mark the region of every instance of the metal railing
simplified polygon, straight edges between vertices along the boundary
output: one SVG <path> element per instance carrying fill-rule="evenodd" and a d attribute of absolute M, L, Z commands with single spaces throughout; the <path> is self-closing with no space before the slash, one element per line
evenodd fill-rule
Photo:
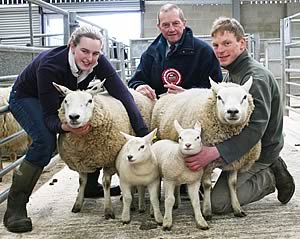
<path fill-rule="evenodd" d="M 1 149 L 0 158 L 0 182 L 2 181 L 2 177 L 18 166 L 22 161 L 24 157 L 25 156 L 23 156 L 17 160 L 8 165 L 7 167 L 3 168 L 2 156 L 2 152 L 1 148 L 6 144 L 11 142 L 17 138 L 18 137 L 24 134 L 26 132 L 23 130 L 19 130 L 21 131 L 16 132 L 13 134 L 6 137 L 2 139 L 0 139 L 0 151 Z M 7 198 L 9 190 L 9 188 L 0 193 L 0 203 L 2 203 Z M 5 114 L 9 113 L 9 107 L 7 106 L 1 106 L 0 109 L 0 116 L 1 118 L 3 114 Z"/>
<path fill-rule="evenodd" d="M 299 37 L 300 31 L 300 13 L 288 17 L 281 19 L 280 24 L 281 31 L 280 32 L 281 54 L 281 61 L 282 65 L 281 69 L 283 101 L 284 108 L 286 116 L 293 112 L 300 114 L 300 41 Z"/>

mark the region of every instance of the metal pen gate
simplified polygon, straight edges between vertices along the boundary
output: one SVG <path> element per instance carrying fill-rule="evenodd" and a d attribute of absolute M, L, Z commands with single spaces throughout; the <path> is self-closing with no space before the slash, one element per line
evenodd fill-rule
<path fill-rule="evenodd" d="M 282 83 L 283 103 L 286 116 L 293 112 L 300 114 L 300 37 L 299 39 L 300 31 L 300 13 L 293 15 L 280 20 L 280 25 L 281 29 L 280 33 L 281 53 L 281 60 L 282 66 L 281 71 Z"/>

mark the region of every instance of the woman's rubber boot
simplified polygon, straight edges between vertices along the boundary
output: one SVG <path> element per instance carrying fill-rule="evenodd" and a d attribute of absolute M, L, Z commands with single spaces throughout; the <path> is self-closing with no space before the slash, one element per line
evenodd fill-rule
<path fill-rule="evenodd" d="M 21 164 L 19 168 L 13 174 L 13 179 L 11 187 L 9 193 L 7 201 L 7 209 L 4 215 L 3 222 L 8 231 L 18 233 L 27 232 L 32 230 L 32 224 L 31 220 L 27 215 L 26 205 L 33 190 L 43 170 L 42 168 L 34 165 L 25 160 Z"/>

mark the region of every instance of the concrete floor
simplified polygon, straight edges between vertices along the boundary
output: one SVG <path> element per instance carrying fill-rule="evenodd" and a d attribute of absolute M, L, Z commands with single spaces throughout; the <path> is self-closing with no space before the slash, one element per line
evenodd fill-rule
<path fill-rule="evenodd" d="M 0 226 L 0 238 L 10 239 L 17 238 L 35 239 L 42 238 L 56 239 L 61 238 L 67 239 L 76 238 L 122 239 L 137 238 L 155 238 L 159 239 L 188 238 L 272 238 L 300 238 L 300 124 L 299 126 L 300 118 L 295 118 L 285 118 L 285 146 L 282 152 L 282 155 L 286 162 L 290 171 L 294 177 L 296 182 L 296 189 L 295 194 L 291 201 L 286 205 L 281 205 L 276 197 L 276 192 L 259 201 L 243 207 L 248 216 L 241 218 L 236 218 L 231 214 L 220 216 L 215 215 L 209 223 L 210 229 L 206 231 L 197 229 L 194 222 L 191 204 L 187 198 L 183 198 L 183 203 L 181 207 L 173 212 L 174 216 L 173 226 L 171 231 L 163 231 L 161 227 L 156 225 L 153 219 L 149 216 L 148 212 L 143 214 L 136 212 L 132 212 L 132 219 L 131 223 L 127 225 L 123 225 L 121 221 L 121 216 L 122 204 L 119 197 L 113 197 L 113 206 L 115 211 L 116 219 L 112 220 L 105 220 L 103 208 L 103 199 L 86 199 L 82 211 L 76 214 L 72 213 L 71 209 L 75 200 L 78 186 L 78 174 L 65 167 L 56 174 L 45 184 L 31 196 L 28 206 L 28 213 L 33 222 L 33 231 L 28 233 L 18 234 L 9 233 L 1 223 Z M 7 203 L 3 203 L 0 207 L 0 217 L 2 218 Z M 52 185 L 53 179 L 57 179 L 57 182 Z"/>

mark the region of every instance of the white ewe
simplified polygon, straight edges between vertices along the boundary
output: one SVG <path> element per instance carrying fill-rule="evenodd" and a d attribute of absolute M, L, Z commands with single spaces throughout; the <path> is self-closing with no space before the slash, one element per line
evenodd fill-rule
<path fill-rule="evenodd" d="M 2 146 L 1 147 L 1 151 L 2 153 L 6 152 L 10 154 L 10 160 L 12 160 L 13 161 L 17 159 L 17 155 L 25 153 L 30 143 L 30 139 L 29 138 L 25 133 L 17 138 L 10 142 Z M 0 114 L 0 129 L 1 127 L 0 135 L 0 139 L 7 137 L 23 129 L 21 127 L 11 113 L 7 112 L 9 113 Z M 1 87 L 0 90 L 0 106 L 7 106 L 9 105 L 8 101 L 10 92 L 11 92 L 11 87 Z"/>
<path fill-rule="evenodd" d="M 151 149 L 152 140 L 156 134 L 156 129 L 144 137 L 135 137 L 121 132 L 127 140 L 127 141 L 120 151 L 116 160 L 116 167 L 120 180 L 120 184 L 122 192 L 123 198 L 123 202 L 122 223 L 130 223 L 130 206 L 132 202 L 132 196 L 131 191 L 133 186 L 147 186 L 149 192 L 151 204 L 153 208 L 154 212 L 154 216 L 157 223 L 160 224 L 162 223 L 162 215 L 159 208 L 159 201 L 158 197 L 159 193 L 160 177 L 159 173 L 158 164 L 155 156 Z M 142 206 L 139 204 L 140 210 Z"/>
<path fill-rule="evenodd" d="M 175 128 L 178 134 L 178 143 L 171 140 L 159 140 L 152 145 L 152 149 L 157 159 L 162 177 L 165 196 L 165 212 L 163 222 L 163 229 L 170 230 L 172 226 L 172 209 L 175 202 L 174 191 L 176 186 L 183 184 L 187 184 L 188 192 L 193 208 L 197 227 L 204 230 L 208 229 L 208 225 L 201 213 L 199 196 L 198 192 L 200 187 L 203 170 L 197 172 L 193 172 L 186 167 L 184 161 L 185 157 L 199 153 L 202 149 L 201 132 L 201 126 L 197 121 L 193 129 L 183 129 L 176 120 L 174 122 Z"/>
<path fill-rule="evenodd" d="M 65 87 L 53 83 L 58 90 L 66 96 L 58 113 L 62 121 L 66 121 L 71 127 L 81 127 L 89 121 L 93 129 L 89 133 L 80 137 L 71 133 L 64 133 L 59 135 L 58 142 L 58 150 L 61 157 L 71 169 L 79 172 L 80 180 L 80 186 L 76 201 L 72 209 L 73 213 L 81 210 L 84 198 L 84 190 L 87 180 L 87 173 L 94 172 L 98 167 L 103 167 L 103 178 L 104 196 L 105 218 L 114 218 L 110 194 L 110 190 L 111 177 L 115 172 L 115 160 L 125 141 L 124 137 L 120 137 L 120 131 L 125 132 L 129 134 L 133 134 L 128 115 L 122 103 L 118 100 L 106 94 L 98 94 L 102 87 L 102 83 L 94 85 L 91 89 L 84 91 L 72 91 Z M 150 106 L 146 108 L 147 112 L 141 111 L 142 115 L 148 115 L 149 119 L 143 118 L 149 125 L 150 117 L 148 110 L 152 110 L 151 101 L 141 94 L 136 92 L 135 97 L 140 97 L 145 100 L 137 100 L 137 102 L 143 102 L 144 106 L 150 104 Z"/>
<path fill-rule="evenodd" d="M 235 135 L 238 135 L 248 123 L 254 107 L 253 98 L 249 93 L 252 83 L 252 77 L 242 86 L 232 83 L 224 83 L 217 84 L 211 80 L 212 89 L 192 89 L 176 95 L 167 95 L 158 100 L 153 110 L 151 124 L 153 128 L 158 128 L 158 136 L 162 139 L 170 139 L 174 140 L 176 137 L 176 132 L 173 128 L 170 123 L 177 119 L 183 127 L 191 127 L 193 122 L 198 119 L 201 123 L 202 129 L 202 140 L 204 145 L 213 145 L 221 143 Z M 202 183 L 205 191 L 203 209 L 203 214 L 207 220 L 211 218 L 210 191 L 211 185 L 210 173 L 214 167 L 220 167 L 224 170 L 232 171 L 229 180 L 229 184 L 231 200 L 232 205 L 235 216 L 246 216 L 241 208 L 237 197 L 235 184 L 237 179 L 236 176 L 238 171 L 249 169 L 259 157 L 261 149 L 261 145 L 259 141 L 253 148 L 240 159 L 225 166 L 222 160 L 217 161 L 208 166 L 207 172 L 204 172 Z"/>

